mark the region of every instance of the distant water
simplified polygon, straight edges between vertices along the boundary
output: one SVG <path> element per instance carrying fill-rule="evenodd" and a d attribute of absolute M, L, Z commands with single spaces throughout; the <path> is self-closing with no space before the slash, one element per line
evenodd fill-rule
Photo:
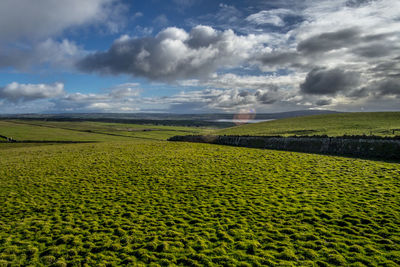
<path fill-rule="evenodd" d="M 220 119 L 216 120 L 212 120 L 215 122 L 225 122 L 242 123 L 255 123 L 269 121 L 276 120 L 274 119 L 256 119 L 248 120 L 232 119 Z"/>

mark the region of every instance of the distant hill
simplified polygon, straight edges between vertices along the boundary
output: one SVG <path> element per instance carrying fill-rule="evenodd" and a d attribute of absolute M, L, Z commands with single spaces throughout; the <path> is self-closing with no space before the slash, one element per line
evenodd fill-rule
<path fill-rule="evenodd" d="M 276 113 L 264 113 L 256 114 L 255 119 L 279 119 L 296 117 L 305 116 L 317 115 L 328 114 L 335 114 L 340 113 L 336 111 L 324 110 L 299 110 L 297 111 L 282 112 Z"/>
<path fill-rule="evenodd" d="M 182 122 L 176 122 L 181 120 L 188 121 L 203 121 L 227 120 L 232 119 L 238 114 L 230 113 L 215 113 L 193 114 L 154 113 L 62 113 L 60 114 L 0 114 L 0 119 L 44 119 L 54 121 L 75 121 L 79 120 L 96 121 L 115 121 L 121 123 L 125 122 L 138 123 L 142 122 L 147 123 L 152 120 L 157 121 L 163 120 L 166 121 L 176 121 L 174 122 L 182 125 Z M 274 119 L 286 118 L 310 115 L 325 114 L 336 113 L 335 111 L 323 110 L 297 110 L 299 111 L 294 111 L 275 113 L 251 113 L 252 117 L 257 120 Z"/>
<path fill-rule="evenodd" d="M 216 134 L 223 135 L 280 135 L 284 136 L 303 135 L 326 135 L 330 136 L 353 135 L 370 135 L 387 136 L 400 135 L 400 112 L 367 112 L 363 113 L 343 113 L 316 115 L 281 119 L 272 121 L 249 124 L 242 125 L 217 131 Z"/>

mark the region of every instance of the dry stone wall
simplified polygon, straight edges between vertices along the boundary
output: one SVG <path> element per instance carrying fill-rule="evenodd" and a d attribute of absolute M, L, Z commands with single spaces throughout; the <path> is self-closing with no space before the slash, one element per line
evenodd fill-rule
<path fill-rule="evenodd" d="M 280 137 L 258 136 L 176 136 L 169 139 L 171 141 L 181 141 L 207 143 L 236 146 L 255 148 L 274 149 L 299 152 L 344 155 L 368 158 L 376 158 L 398 160 L 400 159 L 400 138 L 386 138 L 362 136 L 332 137 L 317 136 L 311 137 Z"/>

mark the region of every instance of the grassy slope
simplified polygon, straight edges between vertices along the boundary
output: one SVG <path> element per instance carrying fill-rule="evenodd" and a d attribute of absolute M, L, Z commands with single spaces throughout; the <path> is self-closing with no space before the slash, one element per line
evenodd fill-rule
<path fill-rule="evenodd" d="M 11 137 L 17 140 L 51 140 L 74 141 L 107 141 L 130 140 L 128 137 L 141 138 L 147 138 L 161 140 L 165 140 L 170 137 L 176 135 L 198 134 L 205 133 L 211 130 L 193 127 L 183 127 L 165 126 L 145 125 L 124 124 L 112 123 L 88 122 L 54 122 L 32 121 L 17 121 L 12 122 L 8 121 L 0 121 L 0 135 Z M 118 136 L 111 136 L 113 135 L 120 135 Z M 90 130 L 91 132 L 86 132 Z"/>
<path fill-rule="evenodd" d="M 161 140 L 165 140 L 172 136 L 177 135 L 200 134 L 206 134 L 212 131 L 211 129 L 195 127 L 174 126 L 152 125 L 125 124 L 119 123 L 86 122 L 85 122 L 32 122 L 35 123 L 39 123 L 45 125 L 52 126 L 60 128 L 66 128 L 86 131 L 90 130 L 95 132 L 104 133 L 116 134 L 125 136 L 143 138 L 147 138 Z"/>
<path fill-rule="evenodd" d="M 42 127 L 33 125 L 22 124 L 18 124 L 10 122 L 0 121 L 0 134 L 5 136 L 10 137 L 16 140 L 24 140 L 47 141 L 49 140 L 54 141 L 115 141 L 127 139 L 123 137 L 118 137 L 89 133 L 75 131 L 62 129 Z"/>
<path fill-rule="evenodd" d="M 395 266 L 400 264 L 400 164 L 388 163 L 337 157 L 200 144 L 146 141 L 42 146 L 0 150 L 0 266 L 11 262 L 14 266 L 32 264 L 65 266 L 66 263 L 93 266 L 101 264 L 117 265 L 157 263 L 161 265 L 175 264 L 184 266 L 193 265 L 257 266 L 262 265 L 297 266 L 314 265 Z"/>
<path fill-rule="evenodd" d="M 296 135 L 327 135 L 331 136 L 352 135 L 370 135 L 370 134 L 382 136 L 392 136 L 392 129 L 399 129 L 395 134 L 400 134 L 400 112 L 376 112 L 372 113 L 347 113 L 309 116 L 285 119 L 278 120 L 253 124 L 248 124 L 221 130 L 215 133 L 224 135 L 281 135 L 285 136 Z"/>

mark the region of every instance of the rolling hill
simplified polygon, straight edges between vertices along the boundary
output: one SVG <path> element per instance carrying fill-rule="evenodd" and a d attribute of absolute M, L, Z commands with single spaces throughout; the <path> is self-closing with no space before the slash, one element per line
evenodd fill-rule
<path fill-rule="evenodd" d="M 354 135 L 365 135 L 392 136 L 400 134 L 400 112 L 366 112 L 364 113 L 349 113 L 327 114 L 290 118 L 252 124 L 247 124 L 216 131 L 215 134 L 222 135 L 239 135 L 268 136 L 279 135 L 283 136 L 302 135 L 326 135 L 331 136 Z"/>

